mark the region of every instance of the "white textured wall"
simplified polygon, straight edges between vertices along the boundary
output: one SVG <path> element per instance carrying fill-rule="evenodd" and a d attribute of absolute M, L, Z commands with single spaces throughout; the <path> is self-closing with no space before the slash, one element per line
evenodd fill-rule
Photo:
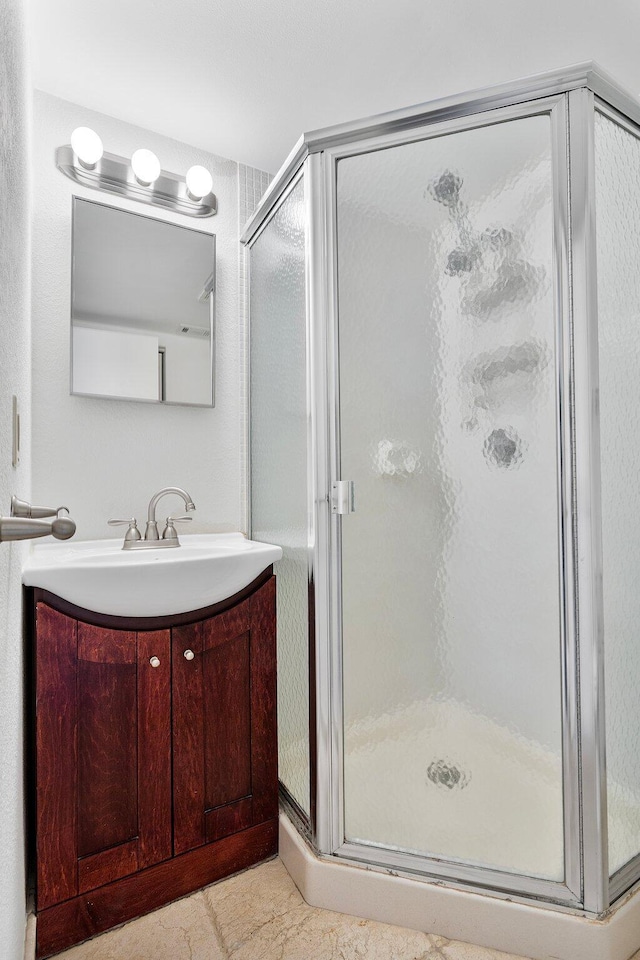
<path fill-rule="evenodd" d="M 249 398 L 248 394 L 249 374 L 249 352 L 248 348 L 249 310 L 248 251 L 243 246 L 240 251 L 238 284 L 239 288 L 239 311 L 242 335 L 242 372 L 240 380 L 242 389 L 241 402 L 246 414 L 243 425 L 240 454 L 241 458 L 241 472 L 244 481 L 242 495 L 244 510 L 242 519 L 243 529 L 249 530 L 249 472 L 248 465 L 249 419 L 248 414 Z M 245 225 L 256 209 L 261 198 L 272 179 L 272 175 L 244 164 L 238 164 L 238 235 L 241 235 Z"/>
<path fill-rule="evenodd" d="M 18 0 L 5 0 L 0 6 L 0 514 L 8 513 L 10 495 L 15 492 L 24 497 L 29 497 L 28 421 L 29 417 L 29 195 L 26 72 L 22 16 L 23 4 Z M 24 835 L 22 737 L 23 722 L 22 699 L 23 648 L 21 640 L 21 562 L 24 546 L 4 544 L 0 546 L 0 947 L 2 960 L 18 960 L 23 954 L 25 923 Z M 11 467 L 11 396 L 18 395 L 22 413 L 23 440 L 22 461 L 17 471 Z"/>
<path fill-rule="evenodd" d="M 241 330 L 238 313 L 238 164 L 37 91 L 34 102 L 33 340 L 33 497 L 36 502 L 67 504 L 78 525 L 78 539 L 122 535 L 105 524 L 109 517 L 145 516 L 150 496 L 165 485 L 185 486 L 198 506 L 190 532 L 241 528 L 244 510 L 240 455 L 243 416 L 242 399 Z M 215 409 L 158 406 L 124 401 L 69 396 L 69 333 L 72 195 L 81 196 L 217 234 L 216 374 Z M 80 187 L 61 174 L 55 166 L 55 151 L 78 125 L 88 125 L 100 133 L 107 151 L 128 157 L 140 145 L 155 151 L 164 169 L 183 174 L 191 164 L 201 164 L 211 170 L 219 206 L 218 215 L 202 222 Z M 177 508 L 180 501 L 166 498 L 167 513 Z"/>

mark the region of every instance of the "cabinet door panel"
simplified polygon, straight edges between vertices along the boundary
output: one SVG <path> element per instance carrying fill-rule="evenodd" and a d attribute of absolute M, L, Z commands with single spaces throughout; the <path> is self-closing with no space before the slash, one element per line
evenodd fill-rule
<path fill-rule="evenodd" d="M 139 844 L 138 851 L 140 869 L 172 857 L 171 723 L 171 644 L 170 631 L 138 633 L 138 781 L 143 787 L 139 792 Z M 153 656 L 160 660 L 160 665 L 154 669 L 149 662 Z"/>
<path fill-rule="evenodd" d="M 274 577 L 251 597 L 230 610 L 197 624 L 173 629 L 174 848 L 176 855 L 277 815 L 277 758 L 275 720 L 275 581 Z M 185 659 L 187 649 L 194 653 L 193 659 Z"/>
<path fill-rule="evenodd" d="M 236 638 L 205 648 L 203 656 L 205 779 L 205 809 L 211 809 L 247 796 L 251 793 L 251 700 L 250 635 L 249 631 Z"/>
<path fill-rule="evenodd" d="M 113 645 L 109 632 L 78 624 L 78 856 L 84 857 L 132 840 L 138 834 L 136 633 L 126 633 Z M 104 633 L 101 649 L 93 651 L 95 658 L 89 661 L 83 659 L 84 635 L 89 630 L 93 636 Z"/>
<path fill-rule="evenodd" d="M 36 723 L 37 727 L 37 786 L 38 910 L 135 872 L 141 868 L 171 856 L 171 694 L 170 631 L 140 633 L 88 626 L 40 603 L 37 607 Z M 149 662 L 151 656 L 159 657 L 160 666 L 154 669 Z"/>
<path fill-rule="evenodd" d="M 77 710 L 76 687 L 77 651 L 77 626 L 76 621 L 40 603 L 37 607 L 36 696 L 36 751 L 37 785 L 36 795 L 37 905 L 40 909 L 75 896 L 78 891 L 76 842 L 77 830 Z"/>
<path fill-rule="evenodd" d="M 81 859 L 78 863 L 78 893 L 82 894 L 112 881 L 135 872 L 139 869 L 138 843 L 135 839 L 130 841 Z"/>
<path fill-rule="evenodd" d="M 136 659 L 135 653 L 136 637 L 135 632 L 109 629 L 79 622 L 78 627 L 78 658 L 86 662 L 120 664 L 134 664 Z"/>
<path fill-rule="evenodd" d="M 173 756 L 174 854 L 179 854 L 205 843 L 204 804 L 204 731 L 202 657 L 202 623 L 197 623 L 186 627 L 174 628 L 172 632 L 173 710 Z M 185 660 L 184 653 L 190 649 L 194 655 L 193 660 Z"/>
<path fill-rule="evenodd" d="M 276 687 L 276 606 L 275 577 L 273 577 L 250 598 L 253 635 L 258 639 L 252 644 L 251 659 L 252 690 L 251 697 L 252 725 L 252 779 L 254 803 L 253 808 L 254 824 L 278 816 L 277 700 Z"/>
<path fill-rule="evenodd" d="M 253 797 L 246 797 L 235 802 L 224 805 L 206 812 L 205 819 L 206 843 L 216 841 L 253 825 Z"/>

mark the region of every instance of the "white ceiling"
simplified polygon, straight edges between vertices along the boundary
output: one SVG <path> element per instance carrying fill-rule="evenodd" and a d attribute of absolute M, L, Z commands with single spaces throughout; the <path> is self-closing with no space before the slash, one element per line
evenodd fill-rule
<path fill-rule="evenodd" d="M 636 95 L 640 90 L 640 4 L 635 0 L 421 0 L 101 0 L 30 0 L 33 77 L 36 88 L 229 158 L 275 173 L 301 132 L 532 74 L 593 58 Z"/>

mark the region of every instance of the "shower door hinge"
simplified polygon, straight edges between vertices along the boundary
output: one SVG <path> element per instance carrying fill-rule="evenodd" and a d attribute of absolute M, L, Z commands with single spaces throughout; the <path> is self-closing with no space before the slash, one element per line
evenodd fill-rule
<path fill-rule="evenodd" d="M 331 513 L 343 515 L 355 512 L 354 485 L 354 481 L 334 481 L 331 486 Z"/>

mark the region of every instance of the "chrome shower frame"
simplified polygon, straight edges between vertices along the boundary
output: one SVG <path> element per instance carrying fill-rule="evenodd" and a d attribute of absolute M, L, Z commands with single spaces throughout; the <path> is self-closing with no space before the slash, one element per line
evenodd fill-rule
<path fill-rule="evenodd" d="M 640 854 L 610 879 L 608 867 L 604 693 L 604 657 L 600 493 L 594 149 L 594 113 L 601 111 L 640 138 L 640 105 L 593 63 L 585 63 L 563 70 L 303 135 L 272 183 L 240 239 L 250 248 L 299 177 L 304 179 L 306 221 L 309 580 L 315 614 L 310 626 L 312 706 L 310 835 L 318 855 L 468 889 L 599 917 L 640 879 Z M 431 858 L 344 840 L 341 612 L 341 517 L 330 512 L 331 482 L 341 479 L 337 280 L 336 167 L 341 158 L 446 134 L 542 114 L 550 116 L 553 158 L 557 432 L 559 548 L 561 579 L 562 708 L 565 882 L 528 877 L 458 861 Z"/>

